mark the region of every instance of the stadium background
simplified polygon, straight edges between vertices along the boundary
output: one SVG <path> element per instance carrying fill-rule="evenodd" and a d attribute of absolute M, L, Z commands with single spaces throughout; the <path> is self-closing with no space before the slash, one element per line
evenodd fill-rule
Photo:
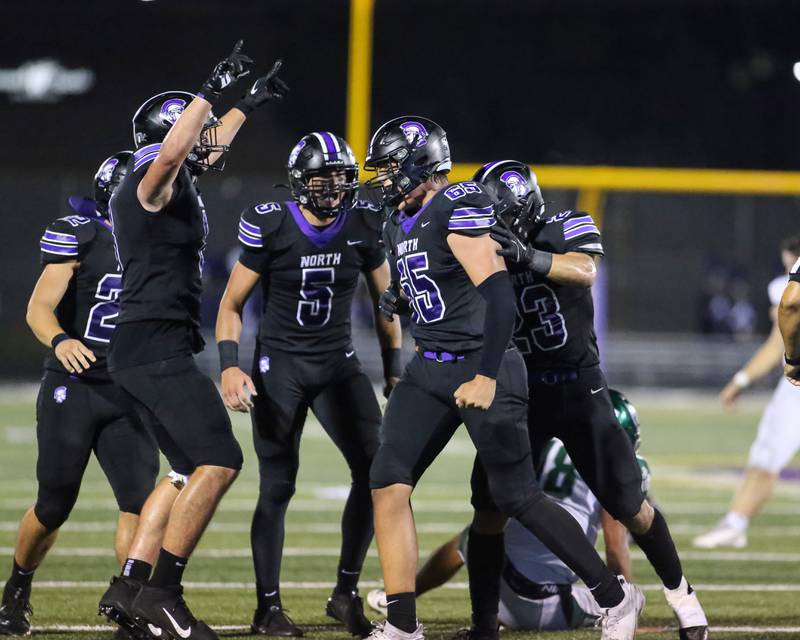
<path fill-rule="evenodd" d="M 521 158 L 537 169 L 550 210 L 583 206 L 601 216 L 607 255 L 598 292 L 605 365 L 613 384 L 625 389 L 639 405 L 645 424 L 644 452 L 655 465 L 656 494 L 672 521 L 680 548 L 723 513 L 765 397 L 754 394 L 736 415 L 723 415 L 712 394 L 742 363 L 768 330 L 766 283 L 781 271 L 777 247 L 783 237 L 800 231 L 799 84 L 792 72 L 800 53 L 796 35 L 800 6 L 791 0 L 616 0 L 613 4 L 582 0 L 492 1 L 353 0 L 336 0 L 81 2 L 6 0 L 0 51 L 0 120 L 5 152 L 0 159 L 0 220 L 0 377 L 9 384 L 0 390 L 0 556 L 9 556 L 17 519 L 33 497 L 33 397 L 29 383 L 37 380 L 43 351 L 24 324 L 25 305 L 38 273 L 38 237 L 49 220 L 68 213 L 66 197 L 90 190 L 91 176 L 102 158 L 131 145 L 130 116 L 152 93 L 173 88 L 196 90 L 215 61 L 240 37 L 261 70 L 282 55 L 291 98 L 254 116 L 237 140 L 224 173 L 205 177 L 201 185 L 211 221 L 204 323 L 210 328 L 234 250 L 237 214 L 250 203 L 287 196 L 273 185 L 286 181 L 283 168 L 290 147 L 311 128 L 348 134 L 361 161 L 367 128 L 403 112 L 427 115 L 447 128 L 455 162 L 471 165 L 503 157 Z M 741 628 L 796 624 L 797 532 L 800 528 L 795 472 L 790 469 L 760 524 L 752 529 L 748 553 L 684 554 L 717 624 Z M 72 520 L 40 577 L 51 589 L 34 594 L 38 624 L 89 624 L 99 582 L 114 570 L 109 548 L 110 494 L 94 464 Z M 298 585 L 289 602 L 321 624 L 316 587 L 332 575 L 341 466 L 317 426 L 310 420 L 296 508 L 290 516 L 286 578 Z M 214 624 L 243 624 L 249 614 L 249 566 L 246 529 L 257 483 L 252 456 L 189 572 Z M 468 518 L 465 496 L 470 446 L 462 434 L 430 475 L 417 503 L 423 549 L 432 549 Z M 465 617 L 465 592 L 433 595 L 423 613 L 450 629 Z M 379 368 L 367 302 L 362 298 L 353 314 L 359 354 L 374 374 Z M 657 594 L 648 592 L 650 629 L 670 622 Z M 60 94 L 68 86 L 66 70 L 81 70 L 89 86 L 81 94 Z M 639 554 L 634 568 L 645 585 L 657 582 Z M 247 420 L 236 417 L 237 436 L 247 446 Z M 363 46 L 372 43 L 371 69 L 356 82 L 366 63 Z M 378 580 L 377 560 L 370 558 L 366 578 Z M 213 371 L 217 358 L 210 348 L 203 362 Z M 642 174 L 630 167 L 656 167 Z"/>

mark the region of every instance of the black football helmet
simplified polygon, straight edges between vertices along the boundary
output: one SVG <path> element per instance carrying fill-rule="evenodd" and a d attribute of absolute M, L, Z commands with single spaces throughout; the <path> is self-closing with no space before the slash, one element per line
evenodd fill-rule
<path fill-rule="evenodd" d="M 526 240 L 531 232 L 543 222 L 545 205 L 536 176 L 526 164 L 513 160 L 503 160 L 488 163 L 475 173 L 472 180 L 481 183 L 497 200 L 496 213 L 514 234 L 521 239 Z"/>
<path fill-rule="evenodd" d="M 132 120 L 134 140 L 137 150 L 148 145 L 162 142 L 185 108 L 196 96 L 192 93 L 181 91 L 168 91 L 153 96 L 139 107 Z M 229 149 L 228 145 L 217 144 L 216 128 L 220 123 L 212 112 L 202 130 L 200 140 L 193 148 L 186 160 L 193 174 L 198 175 L 210 168 L 220 170 L 224 169 L 225 156 Z M 209 156 L 214 153 L 222 154 L 213 165 L 209 162 Z"/>
<path fill-rule="evenodd" d="M 334 218 L 354 205 L 359 185 L 359 167 L 351 148 L 344 139 L 329 132 L 322 131 L 310 133 L 302 138 L 291 151 L 287 165 L 289 185 L 293 198 L 322 220 Z M 312 186 L 311 179 L 318 176 L 330 178 L 322 184 Z"/>
<path fill-rule="evenodd" d="M 96 205 L 96 210 L 105 217 L 108 217 L 108 203 L 114 191 L 126 176 L 128 171 L 128 162 L 133 152 L 125 150 L 111 156 L 102 162 L 94 178 L 94 198 Z"/>
<path fill-rule="evenodd" d="M 383 205 L 397 206 L 408 193 L 427 180 L 436 172 L 448 173 L 451 168 L 450 150 L 445 130 L 430 119 L 416 116 L 403 116 L 391 120 L 380 126 L 371 138 L 365 164 L 365 169 L 379 172 L 377 176 L 367 181 L 366 186 L 378 193 Z"/>

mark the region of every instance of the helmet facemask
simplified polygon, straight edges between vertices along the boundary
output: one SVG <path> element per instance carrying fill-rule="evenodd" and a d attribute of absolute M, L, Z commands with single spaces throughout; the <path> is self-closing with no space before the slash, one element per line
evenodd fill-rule
<path fill-rule="evenodd" d="M 397 207 L 405 198 L 411 192 L 430 177 L 432 173 L 428 167 L 414 164 L 407 149 L 402 147 L 392 152 L 388 157 L 378 159 L 365 166 L 366 170 L 375 172 L 376 176 L 366 181 L 365 185 L 372 201 L 379 206 Z"/>
<path fill-rule="evenodd" d="M 307 170 L 299 176 L 295 176 L 293 190 L 297 201 L 319 219 L 323 221 L 331 220 L 353 207 L 355 202 L 359 186 L 358 179 L 358 166 L 341 168 L 331 167 L 315 170 Z"/>
<path fill-rule="evenodd" d="M 198 141 L 192 149 L 187 158 L 187 163 L 194 175 L 200 175 L 210 169 L 218 171 L 222 171 L 225 165 L 227 154 L 230 149 L 229 145 L 219 144 L 217 130 L 221 123 L 212 114 L 202 130 Z"/>

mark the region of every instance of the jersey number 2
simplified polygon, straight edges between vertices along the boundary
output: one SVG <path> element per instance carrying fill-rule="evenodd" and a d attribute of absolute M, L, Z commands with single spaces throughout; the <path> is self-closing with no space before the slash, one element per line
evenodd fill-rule
<path fill-rule="evenodd" d="M 115 324 L 115 319 L 119 314 L 119 308 L 118 297 L 122 287 L 122 274 L 110 273 L 104 275 L 98 283 L 95 298 L 100 301 L 91 308 L 88 318 L 84 338 L 98 342 L 109 343 Z"/>
<path fill-rule="evenodd" d="M 335 280 L 335 273 L 333 268 L 307 268 L 302 270 L 302 281 L 300 293 L 301 298 L 298 302 L 296 317 L 299 325 L 304 326 L 324 326 L 330 318 L 333 294 L 332 286 Z"/>

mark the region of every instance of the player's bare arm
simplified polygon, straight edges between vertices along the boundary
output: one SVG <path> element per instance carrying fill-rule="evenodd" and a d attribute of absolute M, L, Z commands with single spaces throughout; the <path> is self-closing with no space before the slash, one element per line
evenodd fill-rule
<path fill-rule="evenodd" d="M 784 369 L 784 374 L 793 385 L 800 386 L 800 282 L 792 280 L 787 285 L 780 302 L 778 314 L 778 322 L 783 341 L 786 363 Z"/>
<path fill-rule="evenodd" d="M 53 339 L 65 333 L 55 314 L 55 309 L 61 301 L 80 262 L 72 261 L 58 264 L 48 264 L 43 270 L 29 300 L 26 317 L 27 323 L 39 341 L 47 347 L 52 347 Z M 71 338 L 59 340 L 53 350 L 56 356 L 69 373 L 81 373 L 89 368 L 96 359 L 94 353 L 79 340 Z"/>
<path fill-rule="evenodd" d="M 384 364 L 385 383 L 384 394 L 386 398 L 399 380 L 399 359 L 402 346 L 402 330 L 399 322 L 393 322 L 391 317 L 387 317 L 379 308 L 382 295 L 389 289 L 391 276 L 388 261 L 385 262 L 372 271 L 365 274 L 365 278 L 368 290 L 373 303 L 376 331 L 380 345 Z"/>
<path fill-rule="evenodd" d="M 601 522 L 604 540 L 606 563 L 610 570 L 618 575 L 622 575 L 628 581 L 632 581 L 632 565 L 628 542 L 628 530 L 624 525 L 610 516 L 604 509 L 601 513 Z"/>
<path fill-rule="evenodd" d="M 238 345 L 242 329 L 242 313 L 244 306 L 252 291 L 260 279 L 260 275 L 237 262 L 232 271 L 219 307 L 216 324 L 216 339 L 220 349 L 220 356 L 222 396 L 226 406 L 233 411 L 247 412 L 254 406 L 249 395 L 257 395 L 253 380 L 238 365 Z"/>
<path fill-rule="evenodd" d="M 472 283 L 478 288 L 494 274 L 506 271 L 505 263 L 497 253 L 498 244 L 487 235 L 472 237 L 452 233 L 447 236 L 447 242 L 454 255 L 466 272 Z M 462 408 L 473 408 L 488 409 L 494 398 L 496 387 L 496 380 L 489 376 L 478 374 L 472 380 L 461 385 L 454 394 L 457 405 Z M 508 321 L 513 328 L 513 311 Z M 513 298 L 510 304 L 513 310 Z"/>
<path fill-rule="evenodd" d="M 720 401 L 725 408 L 731 408 L 744 390 L 749 387 L 752 383 L 761 379 L 768 374 L 782 362 L 784 350 L 783 341 L 777 319 L 777 308 L 771 308 L 771 315 L 773 322 L 772 328 L 767 338 L 746 364 L 733 376 L 720 393 Z"/>

